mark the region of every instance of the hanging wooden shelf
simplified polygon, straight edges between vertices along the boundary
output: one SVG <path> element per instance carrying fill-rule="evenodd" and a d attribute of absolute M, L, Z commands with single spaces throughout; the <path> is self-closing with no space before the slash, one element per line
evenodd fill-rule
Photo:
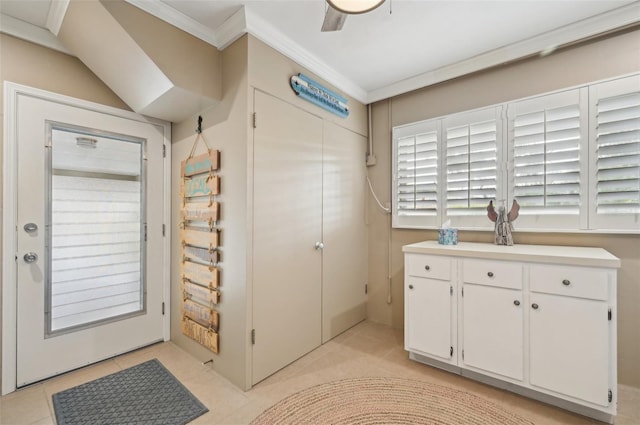
<path fill-rule="evenodd" d="M 182 304 L 182 333 L 216 353 L 219 353 L 219 313 L 213 308 L 220 303 L 221 295 L 219 288 L 220 284 L 220 230 L 217 226 L 220 216 L 220 203 L 213 198 L 220 194 L 220 176 L 214 173 L 220 168 L 220 152 L 209 148 L 202 134 L 202 118 L 199 116 L 197 135 L 188 158 L 181 163 L 181 185 L 182 207 L 180 212 L 181 226 L 180 234 L 182 245 L 181 278 Z M 208 152 L 193 156 L 200 139 L 205 144 Z"/>

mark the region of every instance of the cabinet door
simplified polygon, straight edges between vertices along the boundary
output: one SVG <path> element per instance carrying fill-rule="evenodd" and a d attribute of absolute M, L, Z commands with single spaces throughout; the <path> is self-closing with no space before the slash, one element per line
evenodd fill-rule
<path fill-rule="evenodd" d="M 405 345 L 407 350 L 437 357 L 441 360 L 450 361 L 452 357 L 452 303 L 451 286 L 449 282 L 445 281 L 411 277 L 407 276 L 405 280 L 405 305 L 407 310 L 406 325 L 406 338 Z"/>
<path fill-rule="evenodd" d="M 610 369 L 609 346 L 610 322 L 607 317 L 608 303 L 601 301 L 557 296 L 545 294 L 532 294 L 530 308 L 530 381 L 533 385 L 603 406 L 608 406 L 608 398 Z"/>
<path fill-rule="evenodd" d="M 523 379 L 524 362 L 523 347 L 524 331 L 523 318 L 522 291 L 510 289 L 469 284 L 465 284 L 463 299 L 463 336 L 464 364 L 479 369 L 519 380 Z"/>

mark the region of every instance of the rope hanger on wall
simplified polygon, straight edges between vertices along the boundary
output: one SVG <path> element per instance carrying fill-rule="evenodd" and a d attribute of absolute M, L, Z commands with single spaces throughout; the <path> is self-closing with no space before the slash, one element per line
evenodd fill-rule
<path fill-rule="evenodd" d="M 192 158 L 195 152 L 197 145 L 200 140 L 202 140 L 204 144 L 207 149 L 207 152 L 211 152 L 211 149 L 208 144 L 203 134 L 202 133 L 202 123 L 203 119 L 202 116 L 198 116 L 198 122 L 196 130 L 196 134 L 197 134 L 192 147 L 189 155 L 188 158 Z"/>

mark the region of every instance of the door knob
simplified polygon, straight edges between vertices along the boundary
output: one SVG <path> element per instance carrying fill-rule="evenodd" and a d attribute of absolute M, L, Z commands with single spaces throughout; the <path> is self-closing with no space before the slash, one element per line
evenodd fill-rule
<path fill-rule="evenodd" d="M 36 253 L 32 252 L 27 252 L 23 257 L 24 261 L 27 263 L 33 263 L 37 261 L 38 260 L 38 256 Z"/>
<path fill-rule="evenodd" d="M 411 284 L 407 286 L 410 288 L 408 289 L 412 289 L 411 290 L 415 287 Z"/>
<path fill-rule="evenodd" d="M 37 231 L 38 227 L 35 223 L 28 223 L 24 225 L 23 228 L 26 233 L 32 233 L 36 231 Z"/>
<path fill-rule="evenodd" d="M 533 309 L 537 310 L 539 307 L 539 305 L 535 303 L 533 303 L 532 306 Z"/>
<path fill-rule="evenodd" d="M 322 250 L 324 248 L 324 244 L 321 242 L 316 242 L 315 247 L 316 250 Z"/>

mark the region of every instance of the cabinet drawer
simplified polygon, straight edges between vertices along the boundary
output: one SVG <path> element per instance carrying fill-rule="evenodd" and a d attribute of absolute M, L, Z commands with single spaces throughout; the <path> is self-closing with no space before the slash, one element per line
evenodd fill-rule
<path fill-rule="evenodd" d="M 408 275 L 412 276 L 443 280 L 450 280 L 451 276 L 451 259 L 447 257 L 416 254 L 405 254 L 405 270 Z"/>
<path fill-rule="evenodd" d="M 578 267 L 543 265 L 531 265 L 529 275 L 530 283 L 530 291 L 535 292 L 544 293 L 599 300 L 608 300 L 608 283 L 607 270 Z"/>
<path fill-rule="evenodd" d="M 465 259 L 463 262 L 463 282 L 514 289 L 522 289 L 522 263 L 496 261 L 474 260 Z"/>

